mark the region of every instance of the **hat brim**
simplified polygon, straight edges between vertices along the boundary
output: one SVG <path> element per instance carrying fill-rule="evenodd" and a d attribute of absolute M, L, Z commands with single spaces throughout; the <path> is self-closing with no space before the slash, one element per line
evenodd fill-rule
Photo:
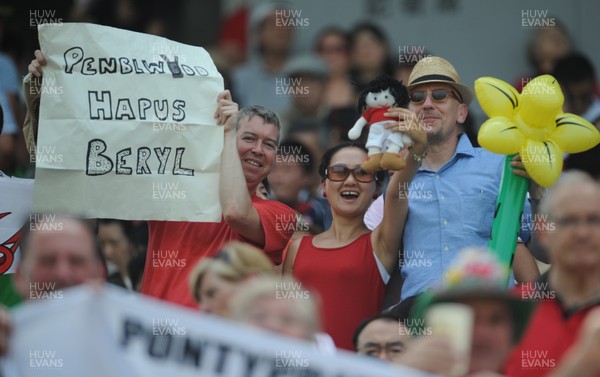
<path fill-rule="evenodd" d="M 413 89 L 421 85 L 429 83 L 440 83 L 449 85 L 453 87 L 457 91 L 458 91 L 463 100 L 462 102 L 468 105 L 472 102 L 474 96 L 470 88 L 462 84 L 457 83 L 452 81 L 440 80 L 433 79 L 431 80 L 427 80 L 416 82 L 418 83 L 411 84 L 406 86 L 409 92 Z"/>
<path fill-rule="evenodd" d="M 508 291 L 493 289 L 449 289 L 448 291 L 434 295 L 431 305 L 448 302 L 462 302 L 474 300 L 492 300 L 506 303 L 509 307 L 512 313 L 515 327 L 515 341 L 518 341 L 523 334 L 525 330 L 531 315 L 535 307 L 535 303 L 531 301 L 527 301 L 522 299 Z"/>

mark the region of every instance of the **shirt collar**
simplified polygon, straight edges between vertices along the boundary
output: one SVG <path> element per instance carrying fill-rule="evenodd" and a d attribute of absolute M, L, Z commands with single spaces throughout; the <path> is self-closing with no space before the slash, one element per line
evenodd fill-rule
<path fill-rule="evenodd" d="M 459 138 L 456 150 L 455 155 L 462 155 L 472 157 L 476 156 L 475 155 L 475 149 L 466 134 L 467 133 L 462 133 L 457 137 Z"/>
<path fill-rule="evenodd" d="M 458 157 L 475 157 L 475 149 L 468 138 L 465 133 L 462 133 L 457 136 L 458 140 L 457 146 L 454 154 L 438 171 L 443 171 L 448 164 L 453 164 Z M 418 171 L 431 171 L 422 167 L 419 167 Z"/>
<path fill-rule="evenodd" d="M 586 310 L 592 307 L 600 306 L 600 299 L 595 299 L 588 302 L 584 304 L 572 307 L 566 307 L 563 301 L 558 294 L 550 285 L 549 279 L 550 271 L 549 269 L 547 272 L 541 275 L 537 281 L 543 284 L 539 285 L 544 288 L 540 290 L 547 293 L 551 292 L 554 294 L 555 300 L 559 306 L 561 310 L 564 319 L 567 319 L 577 313 L 581 311 Z"/>

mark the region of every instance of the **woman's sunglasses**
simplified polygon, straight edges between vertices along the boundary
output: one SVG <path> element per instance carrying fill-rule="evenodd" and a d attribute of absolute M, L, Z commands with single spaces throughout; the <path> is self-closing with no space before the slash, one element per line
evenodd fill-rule
<path fill-rule="evenodd" d="M 375 178 L 374 173 L 370 173 L 363 170 L 359 167 L 351 169 L 343 165 L 333 165 L 325 170 L 325 174 L 328 179 L 334 182 L 340 182 L 346 180 L 351 173 L 358 182 L 367 183 L 372 182 Z"/>

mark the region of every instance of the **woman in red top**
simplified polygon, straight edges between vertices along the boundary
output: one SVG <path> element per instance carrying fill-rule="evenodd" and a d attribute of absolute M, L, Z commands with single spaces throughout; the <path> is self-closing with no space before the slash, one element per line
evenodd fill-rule
<path fill-rule="evenodd" d="M 367 173 L 359 167 L 367 156 L 367 150 L 362 146 L 347 144 L 338 145 L 325 153 L 319 170 L 322 180 L 323 191 L 331 207 L 333 220 L 331 227 L 321 234 L 296 239 L 290 246 L 284 262 L 283 273 L 290 273 L 308 288 L 318 292 L 321 297 L 321 315 L 324 330 L 332 337 L 339 348 L 352 350 L 352 334 L 361 321 L 378 313 L 382 308 L 385 284 L 396 265 L 408 208 L 408 187 L 419 166 L 419 162 L 426 152 L 426 134 L 402 108 L 397 108 L 385 115 L 400 117 L 399 130 L 409 135 L 415 143 L 405 155 L 407 161 L 406 168 L 392 175 L 386 194 L 383 222 L 372 232 L 365 226 L 363 218 L 381 184 L 381 174 Z"/>

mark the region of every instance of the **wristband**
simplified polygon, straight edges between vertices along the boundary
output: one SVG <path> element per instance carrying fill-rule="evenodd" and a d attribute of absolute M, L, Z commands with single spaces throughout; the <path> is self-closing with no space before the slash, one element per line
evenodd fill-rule
<path fill-rule="evenodd" d="M 419 162 L 419 163 L 426 158 L 427 155 L 429 150 L 427 146 L 425 148 L 423 152 L 420 156 L 415 153 L 412 145 L 408 147 L 408 150 L 412 157 L 414 161 Z"/>

